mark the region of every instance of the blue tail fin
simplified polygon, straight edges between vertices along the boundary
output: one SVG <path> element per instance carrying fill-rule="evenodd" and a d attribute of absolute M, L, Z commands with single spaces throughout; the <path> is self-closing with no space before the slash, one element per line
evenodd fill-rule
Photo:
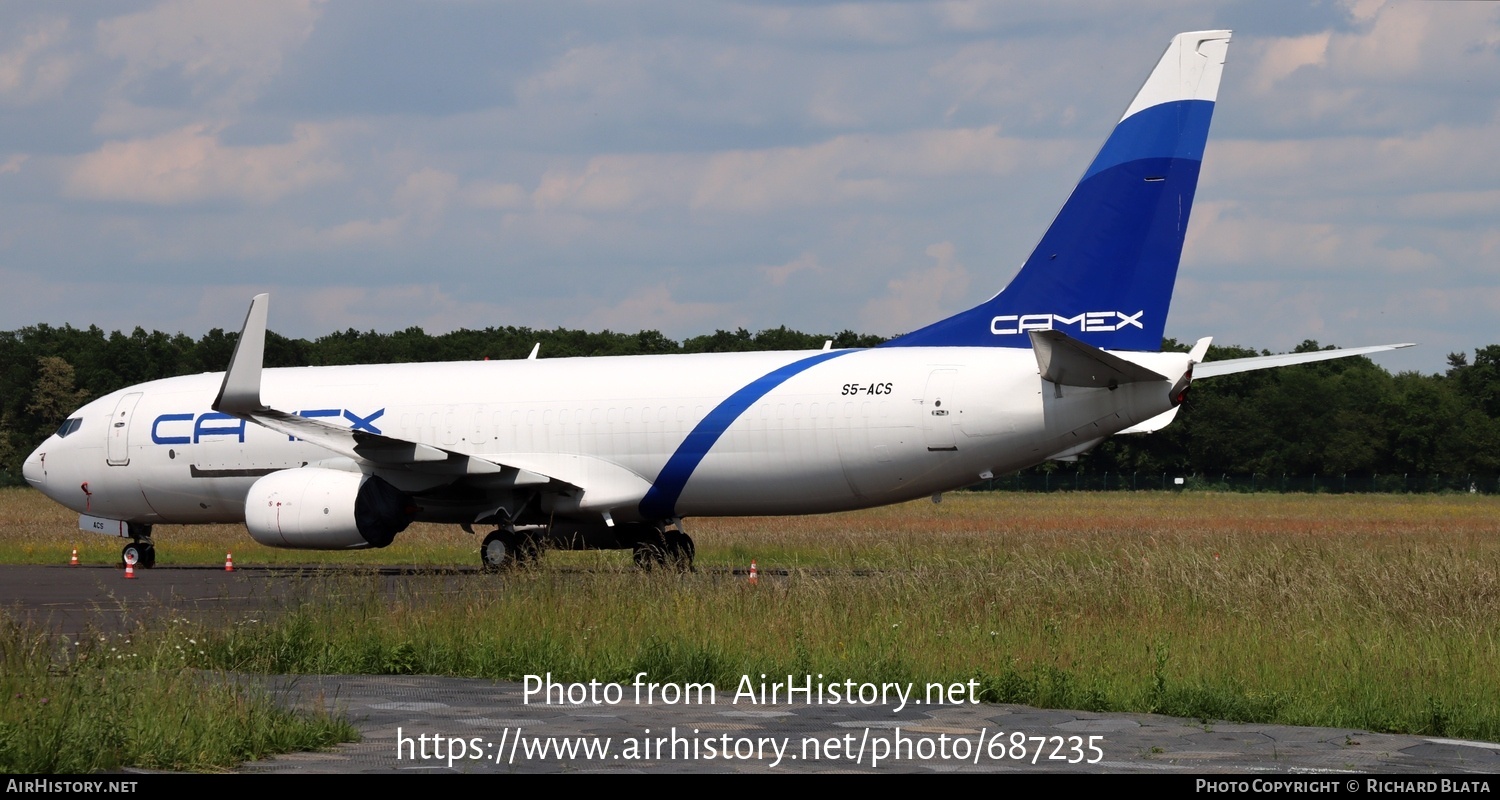
<path fill-rule="evenodd" d="M 1031 347 L 1028 331 L 1055 329 L 1102 349 L 1156 351 L 1160 345 L 1230 34 L 1227 30 L 1178 34 L 1033 252 L 1008 286 L 983 304 L 890 341 L 885 346 L 978 346 Z"/>

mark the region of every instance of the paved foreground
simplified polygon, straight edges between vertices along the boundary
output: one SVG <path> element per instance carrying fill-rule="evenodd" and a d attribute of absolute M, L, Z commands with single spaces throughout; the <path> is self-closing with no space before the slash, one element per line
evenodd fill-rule
<path fill-rule="evenodd" d="M 580 686 L 555 688 L 550 704 L 541 692 L 527 699 L 521 683 L 419 676 L 303 676 L 265 679 L 280 703 L 331 708 L 345 712 L 364 734 L 364 741 L 327 752 L 289 755 L 243 765 L 241 772 L 269 773 L 450 771 L 461 772 L 765 772 L 1015 771 L 1177 773 L 1500 773 L 1500 744 L 1371 733 L 1355 730 L 1194 721 L 1151 715 L 1038 710 L 1020 706 L 969 704 L 961 692 L 948 698 L 957 704 L 879 703 L 759 703 L 723 690 L 682 703 L 681 685 L 637 702 L 634 686 L 621 685 L 618 696 Z M 103 567 L 0 566 L 0 606 L 64 634 L 129 626 L 165 614 L 228 620 L 269 613 L 296 601 L 304 570 L 267 568 L 227 573 L 219 569 L 157 567 L 128 582 L 119 571 Z M 382 568 L 392 589 L 419 581 L 435 592 L 468 576 Z"/>
<path fill-rule="evenodd" d="M 283 704 L 341 709 L 359 726 L 365 740 L 329 752 L 293 754 L 244 765 L 241 771 L 263 773 L 451 771 L 469 773 L 502 772 L 990 772 L 1035 771 L 1107 773 L 1441 773 L 1492 773 L 1500 771 L 1500 745 L 1339 729 L 1201 722 L 1154 715 L 1055 711 L 1008 705 L 967 704 L 945 706 L 752 704 L 721 690 L 713 703 L 634 703 L 632 686 L 623 684 L 617 702 L 547 703 L 521 683 L 422 676 L 305 676 L 272 680 Z"/>

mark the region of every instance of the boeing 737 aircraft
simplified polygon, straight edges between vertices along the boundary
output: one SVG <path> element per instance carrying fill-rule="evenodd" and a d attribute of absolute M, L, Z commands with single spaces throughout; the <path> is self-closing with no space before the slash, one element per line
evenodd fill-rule
<path fill-rule="evenodd" d="M 1003 291 L 968 310 L 870 349 L 586 358 L 262 369 L 268 296 L 255 296 L 227 372 L 162 379 L 116 391 L 83 406 L 24 462 L 26 481 L 81 515 L 81 527 L 127 539 L 122 556 L 144 567 L 153 564 L 155 525 L 243 521 L 255 540 L 269 546 L 318 549 L 385 547 L 415 520 L 490 528 L 479 550 L 483 564 L 494 569 L 534 557 L 539 547 L 633 547 L 637 564 L 691 564 L 693 545 L 681 521 L 690 516 L 819 514 L 896 503 L 947 491 L 1053 459 L 1072 459 L 1114 434 L 1150 432 L 1170 423 L 1194 378 L 1395 349 L 1393 345 L 1204 363 L 1206 337 L 1187 353 L 1159 351 L 1230 33 L 1210 30 L 1176 36 L 1035 249 Z"/>

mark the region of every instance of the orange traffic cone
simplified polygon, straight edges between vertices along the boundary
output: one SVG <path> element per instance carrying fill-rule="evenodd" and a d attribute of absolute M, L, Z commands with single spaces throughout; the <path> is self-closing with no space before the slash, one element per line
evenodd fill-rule
<path fill-rule="evenodd" d="M 133 562 L 126 560 L 125 573 L 124 577 L 127 579 L 136 579 Z"/>
<path fill-rule="evenodd" d="M 227 552 L 224 567 L 224 571 L 231 572 L 235 569 L 232 562 L 232 552 Z"/>
<path fill-rule="evenodd" d="M 76 547 L 72 551 L 72 555 L 70 561 L 70 566 L 79 566 L 79 562 L 78 555 Z"/>
<path fill-rule="evenodd" d="M 748 581 L 751 586 L 758 585 L 758 574 L 756 562 L 753 559 L 750 568 Z"/>

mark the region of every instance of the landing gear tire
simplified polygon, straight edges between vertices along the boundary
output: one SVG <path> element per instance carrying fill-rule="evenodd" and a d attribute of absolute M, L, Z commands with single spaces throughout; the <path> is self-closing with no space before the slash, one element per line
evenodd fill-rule
<path fill-rule="evenodd" d="M 693 564 L 695 556 L 695 546 L 690 536 L 683 532 L 669 529 L 664 535 L 666 547 L 666 564 L 679 571 L 688 572 L 693 571 Z"/>
<path fill-rule="evenodd" d="M 483 569 L 488 572 L 494 572 L 513 569 L 535 560 L 538 554 L 535 542 L 529 537 L 523 536 L 513 531 L 497 530 L 486 536 L 479 550 Z"/>
<path fill-rule="evenodd" d="M 645 571 L 650 571 L 659 566 L 668 567 L 676 571 L 685 572 L 692 572 L 695 549 L 693 541 L 687 534 L 677 530 L 659 531 L 653 530 L 635 543 L 633 550 L 633 559 L 636 566 Z"/>
<path fill-rule="evenodd" d="M 122 564 L 132 564 L 137 567 L 144 569 L 154 567 L 155 557 L 154 545 L 149 542 L 132 542 L 124 546 L 121 556 Z"/>
<path fill-rule="evenodd" d="M 663 546 L 649 541 L 637 541 L 633 547 L 633 560 L 636 567 L 644 571 L 652 571 L 655 567 L 666 564 L 665 554 Z"/>

